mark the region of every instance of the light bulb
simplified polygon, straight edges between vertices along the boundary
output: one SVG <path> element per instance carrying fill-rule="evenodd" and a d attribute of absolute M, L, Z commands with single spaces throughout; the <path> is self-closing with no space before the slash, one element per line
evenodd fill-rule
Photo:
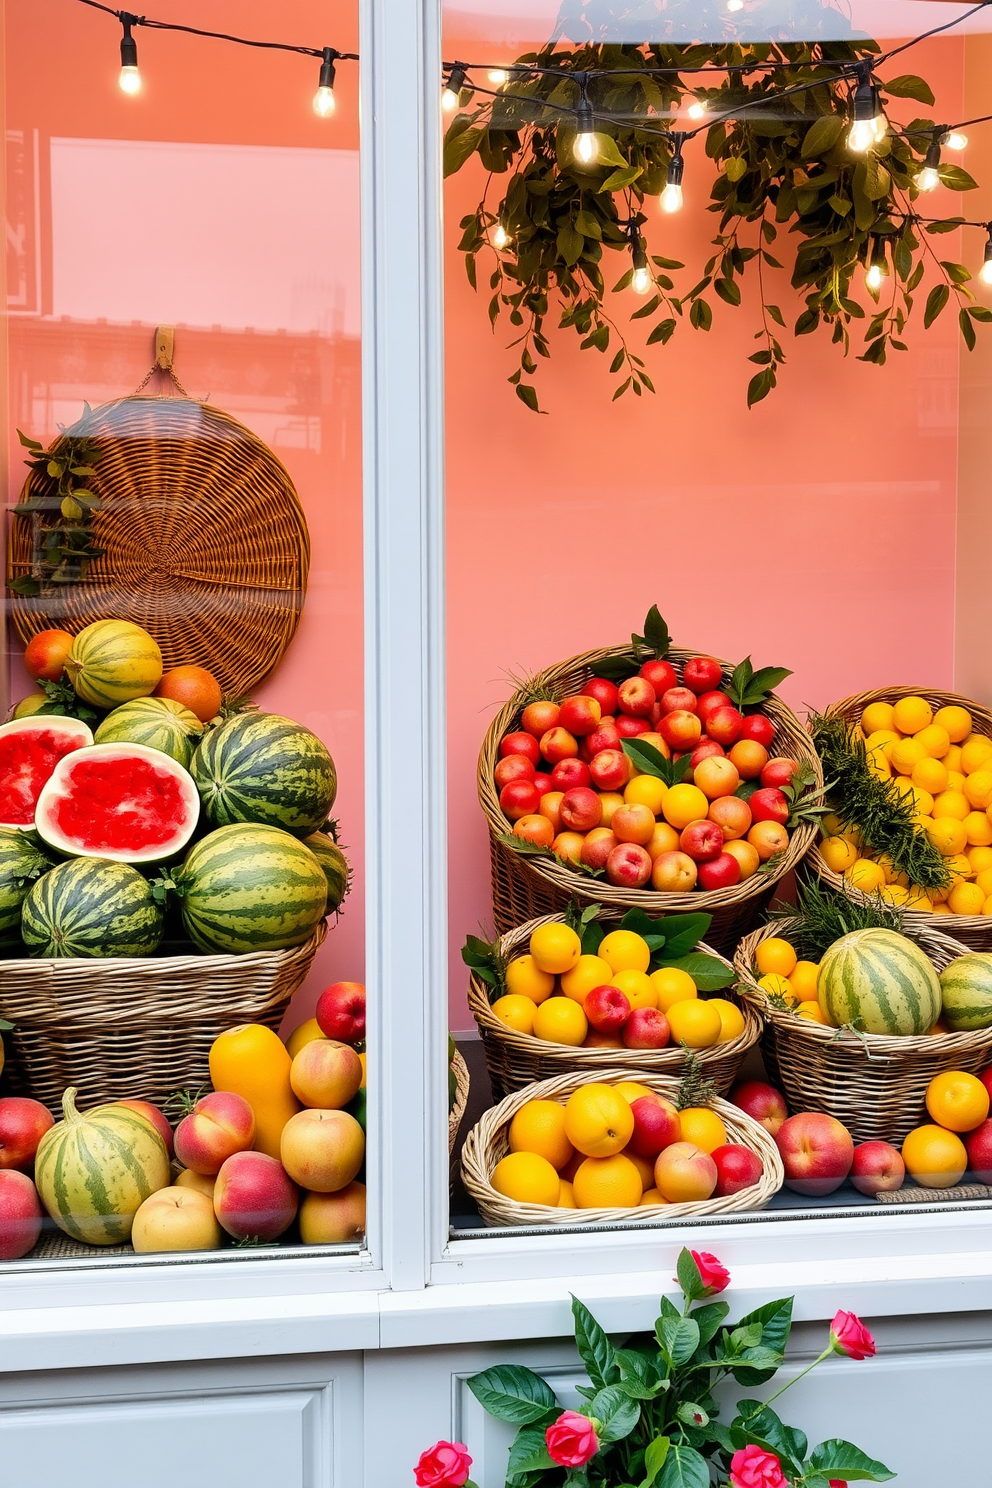
<path fill-rule="evenodd" d="M 576 135 L 574 149 L 575 158 L 583 164 L 591 164 L 595 162 L 598 156 L 598 146 L 595 133 L 589 132 L 584 132 Z"/>
<path fill-rule="evenodd" d="M 683 194 L 681 185 L 669 184 L 664 188 L 660 198 L 660 209 L 667 213 L 673 213 L 681 210 L 683 203 Z"/>
<path fill-rule="evenodd" d="M 493 247 L 498 250 L 502 250 L 510 244 L 511 240 L 510 236 L 502 223 L 496 223 L 492 230 L 491 237 L 491 242 Z"/>
<path fill-rule="evenodd" d="M 687 111 L 689 119 L 702 119 L 708 112 L 706 101 L 696 99 L 689 107 Z"/>
<path fill-rule="evenodd" d="M 122 66 L 119 77 L 119 86 L 124 93 L 130 96 L 134 96 L 141 92 L 142 81 L 138 66 Z"/>
<path fill-rule="evenodd" d="M 866 285 L 870 292 L 877 293 L 880 289 L 885 276 L 881 267 L 878 263 L 873 263 L 867 270 L 865 278 Z"/>
<path fill-rule="evenodd" d="M 455 61 L 451 67 L 442 95 L 442 107 L 445 112 L 453 112 L 458 108 L 461 94 L 467 83 L 467 74 L 464 64 Z"/>
<path fill-rule="evenodd" d="M 120 46 L 121 68 L 119 78 L 119 86 L 124 93 L 130 96 L 135 96 L 141 91 L 142 81 L 138 67 L 137 45 L 133 37 L 131 26 L 138 23 L 138 18 L 122 11 L 119 16 L 123 30 Z"/>
<path fill-rule="evenodd" d="M 873 120 L 856 120 L 852 125 L 848 137 L 848 144 L 850 149 L 857 153 L 865 153 L 875 141 L 875 129 Z"/>
<path fill-rule="evenodd" d="M 738 12 L 744 8 L 744 0 L 726 0 L 726 10 L 729 12 Z"/>
<path fill-rule="evenodd" d="M 873 81 L 870 62 L 859 67 L 859 80 L 853 97 L 853 121 L 848 137 L 849 148 L 856 153 L 866 153 L 874 143 L 881 142 L 887 132 L 887 121 L 881 107 L 878 85 Z"/>
<path fill-rule="evenodd" d="M 934 190 L 940 183 L 939 173 L 936 168 L 926 165 L 920 170 L 915 179 L 915 183 L 918 189 L 923 192 Z"/>
<path fill-rule="evenodd" d="M 333 48 L 327 47 L 322 50 L 322 58 L 319 76 L 319 85 L 313 100 L 313 110 L 318 117 L 325 118 L 333 114 L 337 105 L 333 91 L 335 79 L 335 61 L 339 54 Z"/>
<path fill-rule="evenodd" d="M 493 86 L 498 87 L 505 85 L 509 79 L 509 73 L 504 69 L 490 69 L 487 74 L 488 80 Z"/>
<path fill-rule="evenodd" d="M 951 131 L 943 136 L 941 143 L 948 148 L 957 151 L 964 150 L 968 145 L 968 137 L 955 131 Z"/>
<path fill-rule="evenodd" d="M 595 131 L 595 118 L 592 107 L 586 92 L 585 75 L 580 77 L 581 96 L 576 112 L 576 133 L 574 145 L 574 154 L 577 161 L 584 165 L 592 164 L 598 159 L 599 149 Z"/>
<path fill-rule="evenodd" d="M 875 115 L 872 121 L 875 142 L 880 143 L 885 138 L 888 126 L 888 122 L 884 114 L 880 112 Z"/>
<path fill-rule="evenodd" d="M 639 295 L 646 295 L 653 285 L 648 267 L 642 266 L 634 269 L 632 277 L 631 286 L 634 292 Z"/>
<path fill-rule="evenodd" d="M 681 152 L 685 137 L 684 133 L 674 132 L 671 137 L 673 152 L 667 168 L 667 183 L 661 194 L 659 202 L 661 210 L 667 213 L 673 213 L 681 209 L 683 205 L 682 181 L 684 170 L 684 160 Z"/>
<path fill-rule="evenodd" d="M 979 278 L 982 283 L 986 285 L 992 285 L 992 255 L 983 262 L 983 264 L 979 272 Z"/>
<path fill-rule="evenodd" d="M 327 117 L 333 114 L 336 106 L 336 102 L 333 89 L 321 85 L 313 98 L 313 111 L 320 117 Z"/>
<path fill-rule="evenodd" d="M 445 112 L 452 112 L 457 109 L 459 101 L 459 94 L 451 89 L 450 87 L 446 87 L 442 94 L 442 107 Z"/>

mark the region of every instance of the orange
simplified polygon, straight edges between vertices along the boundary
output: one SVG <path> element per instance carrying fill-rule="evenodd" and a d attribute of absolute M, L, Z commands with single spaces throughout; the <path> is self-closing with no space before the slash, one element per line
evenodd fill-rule
<path fill-rule="evenodd" d="M 555 831 L 550 821 L 545 817 L 539 814 L 532 814 L 519 818 L 513 825 L 513 835 L 522 840 L 538 846 L 551 847 L 555 838 Z"/>
<path fill-rule="evenodd" d="M 640 1008 L 649 1008 L 656 1009 L 658 1005 L 658 993 L 647 974 L 631 968 L 614 973 L 610 980 L 611 984 L 623 992 L 627 997 L 633 1010 Z"/>
<path fill-rule="evenodd" d="M 937 710 L 933 722 L 945 729 L 952 744 L 959 744 L 968 737 L 972 727 L 972 717 L 968 710 L 958 705 L 948 705 Z"/>
<path fill-rule="evenodd" d="M 865 739 L 866 752 L 870 757 L 881 758 L 890 763 L 892 752 L 896 744 L 900 742 L 902 736 L 897 732 L 890 729 L 875 730 Z"/>
<path fill-rule="evenodd" d="M 707 1001 L 704 1005 L 718 1012 L 721 1023 L 721 1029 L 717 1042 L 721 1044 L 729 1042 L 742 1036 L 745 1030 L 745 1021 L 741 1010 L 733 1003 L 726 999 L 714 998 Z"/>
<path fill-rule="evenodd" d="M 722 1024 L 719 1011 L 709 1003 L 699 1000 L 685 1000 L 674 1003 L 666 1013 L 670 1025 L 672 1041 L 694 1049 L 710 1047 L 716 1044 L 720 1039 Z"/>
<path fill-rule="evenodd" d="M 506 969 L 505 978 L 507 993 L 526 997 L 536 1004 L 544 1002 L 554 990 L 555 982 L 554 976 L 538 967 L 532 955 L 527 954 L 516 958 L 510 962 Z"/>
<path fill-rule="evenodd" d="M 729 1141 L 723 1121 L 716 1113 L 705 1107 L 695 1107 L 682 1110 L 679 1115 L 681 1141 L 690 1143 L 709 1154 Z"/>
<path fill-rule="evenodd" d="M 640 775 L 628 783 L 624 791 L 624 803 L 628 805 L 639 805 L 647 807 L 655 817 L 662 810 L 662 804 L 668 788 L 659 778 L 648 775 Z"/>
<path fill-rule="evenodd" d="M 952 818 L 963 822 L 971 809 L 971 805 L 963 791 L 948 789 L 937 793 L 934 798 L 933 815 L 935 820 L 947 818 Z"/>
<path fill-rule="evenodd" d="M 797 1015 L 810 1021 L 829 1026 L 829 1022 L 818 1001 L 809 1000 L 800 1002 L 796 1009 Z"/>
<path fill-rule="evenodd" d="M 615 792 L 603 792 L 600 797 L 602 812 L 601 826 L 609 828 L 611 823 L 614 812 L 625 804 L 623 796 Z"/>
<path fill-rule="evenodd" d="M 273 1030 L 262 1024 L 243 1024 L 225 1030 L 214 1040 L 209 1053 L 209 1074 L 214 1090 L 238 1094 L 252 1107 L 256 1123 L 255 1149 L 275 1158 L 280 1156 L 282 1134 L 287 1122 L 301 1109 L 289 1082 L 292 1060 L 288 1050 Z"/>
<path fill-rule="evenodd" d="M 901 907 L 908 906 L 912 897 L 910 889 L 902 884 L 894 883 L 887 883 L 878 893 L 880 898 L 887 903 Z"/>
<path fill-rule="evenodd" d="M 558 833 L 561 829 L 560 806 L 564 792 L 547 792 L 541 797 L 538 809 L 539 813 L 551 822 L 554 832 Z"/>
<path fill-rule="evenodd" d="M 977 809 L 986 810 L 992 802 L 992 769 L 986 766 L 966 776 L 963 791 L 970 804 Z"/>
<path fill-rule="evenodd" d="M 992 741 L 984 735 L 972 733 L 962 743 L 960 769 L 967 776 L 971 774 L 992 761 Z"/>
<path fill-rule="evenodd" d="M 914 1179 L 923 1187 L 948 1188 L 954 1186 L 967 1170 L 967 1154 L 964 1145 L 956 1134 L 934 1125 L 924 1125 L 913 1130 L 905 1139 L 901 1149 L 906 1168 Z"/>
<path fill-rule="evenodd" d="M 948 772 L 947 768 L 940 759 L 928 757 L 920 761 L 914 768 L 910 777 L 913 785 L 932 794 L 940 793 L 946 789 L 948 781 Z"/>
<path fill-rule="evenodd" d="M 506 994 L 492 1004 L 492 1010 L 495 1016 L 509 1028 L 521 1033 L 530 1034 L 534 1033 L 535 1005 L 531 998 L 518 994 Z"/>
<path fill-rule="evenodd" d="M 700 789 L 687 783 L 681 783 L 669 788 L 662 805 L 662 813 L 669 824 L 681 831 L 693 821 L 706 818 L 709 808 L 709 800 Z"/>
<path fill-rule="evenodd" d="M 561 831 L 554 839 L 552 843 L 552 850 L 562 861 L 579 864 L 586 836 L 582 833 L 567 831 Z"/>
<path fill-rule="evenodd" d="M 942 760 L 946 754 L 951 742 L 947 732 L 940 724 L 933 723 L 915 734 L 916 741 L 925 748 L 929 757 L 936 760 Z"/>
<path fill-rule="evenodd" d="M 560 1195 L 560 1180 L 554 1167 L 543 1157 L 533 1153 L 517 1152 L 506 1156 L 496 1165 L 490 1180 L 492 1187 L 499 1193 L 517 1202 L 557 1207 Z"/>
<path fill-rule="evenodd" d="M 945 866 L 952 877 L 951 887 L 960 880 L 974 878 L 974 870 L 966 853 L 960 853 L 945 858 Z M 942 891 L 933 890 L 933 895 L 943 898 L 948 896 Z"/>
<path fill-rule="evenodd" d="M 637 1207 L 643 1194 L 643 1184 L 639 1170 L 628 1157 L 620 1153 L 602 1158 L 587 1157 L 576 1172 L 573 1182 L 573 1189 L 576 1207 L 580 1209 Z"/>
<path fill-rule="evenodd" d="M 747 835 L 747 840 L 756 850 L 761 861 L 767 862 L 787 849 L 789 842 L 787 829 L 779 823 L 771 821 L 761 821 L 753 825 Z"/>
<path fill-rule="evenodd" d="M 841 873 L 853 866 L 858 859 L 858 850 L 852 842 L 839 836 L 832 836 L 823 840 L 820 844 L 820 852 L 829 868 L 836 873 Z"/>
<path fill-rule="evenodd" d="M 960 745 L 952 743 L 944 757 L 943 762 L 949 771 L 962 771 L 962 766 L 961 762 L 962 756 L 962 751 Z"/>
<path fill-rule="evenodd" d="M 949 857 L 963 852 L 967 845 L 967 833 L 963 820 L 948 816 L 933 818 L 926 830 L 930 840 L 942 855 Z"/>
<path fill-rule="evenodd" d="M 588 1157 L 610 1157 L 622 1151 L 633 1133 L 634 1119 L 630 1106 L 615 1087 L 601 1083 L 590 1083 L 574 1091 L 567 1101 L 565 1109 L 565 1133 L 574 1147 Z"/>
<path fill-rule="evenodd" d="M 968 844 L 972 846 L 988 847 L 992 842 L 992 821 L 985 810 L 974 810 L 963 820 Z"/>
<path fill-rule="evenodd" d="M 883 853 L 876 859 L 883 871 L 887 884 L 897 884 L 908 888 L 909 882 L 907 875 L 898 869 L 890 855 Z"/>
<path fill-rule="evenodd" d="M 877 753 L 872 753 L 867 755 L 867 765 L 871 773 L 881 780 L 891 780 L 893 776 L 893 768 L 884 756 Z"/>
<path fill-rule="evenodd" d="M 653 1160 L 642 1157 L 628 1148 L 622 1154 L 633 1163 L 639 1173 L 643 1188 L 648 1189 L 654 1186 L 654 1165 Z M 594 1161 L 588 1158 L 587 1161 Z"/>
<path fill-rule="evenodd" d="M 894 710 L 893 705 L 883 701 L 876 701 L 866 706 L 861 715 L 861 727 L 867 737 L 879 730 L 893 730 Z"/>
<path fill-rule="evenodd" d="M 646 1086 L 636 1082 L 626 1081 L 617 1083 L 613 1088 L 630 1104 L 635 1100 L 646 1096 L 653 1097 L 654 1093 Z"/>
<path fill-rule="evenodd" d="M 292 1058 L 308 1043 L 325 1037 L 316 1019 L 311 1018 L 297 1027 L 286 1041 L 286 1046 Z"/>
<path fill-rule="evenodd" d="M 192 711 L 200 721 L 206 723 L 218 715 L 222 705 L 222 690 L 216 678 L 207 670 L 199 666 L 187 665 L 170 669 L 163 674 L 154 695 L 161 698 L 166 698 L 178 703 Z"/>
<path fill-rule="evenodd" d="M 975 882 L 988 899 L 992 894 L 992 867 L 982 869 L 977 875 Z M 992 913 L 992 909 L 988 912 Z"/>
<path fill-rule="evenodd" d="M 962 794 L 967 777 L 963 773 L 954 770 L 948 767 L 948 789 Z"/>
<path fill-rule="evenodd" d="M 573 968 L 565 973 L 561 978 L 561 988 L 565 995 L 583 1005 L 587 994 L 598 986 L 612 984 L 612 967 L 598 955 L 582 954 Z"/>
<path fill-rule="evenodd" d="M 979 1126 L 988 1117 L 990 1102 L 989 1091 L 975 1075 L 961 1071 L 945 1071 L 934 1077 L 927 1088 L 926 1104 L 929 1114 L 938 1125 L 954 1132 L 969 1132 Z"/>
<path fill-rule="evenodd" d="M 772 937 L 760 943 L 755 954 L 755 964 L 761 973 L 778 973 L 785 977 L 789 976 L 797 964 L 797 954 L 792 945 L 786 940 L 779 937 Z"/>
<path fill-rule="evenodd" d="M 800 960 L 788 975 L 788 979 L 794 993 L 800 1001 L 813 1000 L 817 999 L 817 990 L 819 965 L 810 961 Z"/>
<path fill-rule="evenodd" d="M 891 766 L 894 771 L 905 776 L 911 776 L 915 768 L 923 759 L 927 757 L 925 748 L 913 738 L 904 738 L 893 746 L 890 759 Z"/>
<path fill-rule="evenodd" d="M 574 1149 L 565 1134 L 565 1111 L 563 1106 L 552 1100 L 532 1100 L 519 1109 L 511 1120 L 508 1137 L 511 1152 L 529 1152 L 544 1157 L 556 1170 L 563 1168 L 573 1155 Z"/>
<path fill-rule="evenodd" d="M 932 815 L 934 799 L 930 793 L 917 787 L 911 786 L 915 814 L 928 816 Z"/>
<path fill-rule="evenodd" d="M 588 1023 L 584 1010 L 576 1001 L 564 996 L 557 996 L 540 1005 L 534 1015 L 532 1031 L 535 1037 L 555 1043 L 576 1047 L 583 1043 L 588 1033 Z"/>
<path fill-rule="evenodd" d="M 600 945 L 598 955 L 610 966 L 612 973 L 631 969 L 646 973 L 650 963 L 650 949 L 642 937 L 629 930 L 616 930 L 606 935 Z"/>
<path fill-rule="evenodd" d="M 560 975 L 572 969 L 577 963 L 581 954 L 581 943 L 575 931 L 562 922 L 551 922 L 539 926 L 534 930 L 530 938 L 529 950 L 538 968 L 553 975 Z"/>
<path fill-rule="evenodd" d="M 894 705 L 892 727 L 905 734 L 914 734 L 928 726 L 933 719 L 933 710 L 924 698 L 917 695 L 909 695 L 898 700 Z"/>
<path fill-rule="evenodd" d="M 577 1207 L 574 1197 L 573 1186 L 571 1182 L 567 1180 L 561 1179 L 560 1183 L 559 1198 L 557 1207 L 573 1209 Z"/>
<path fill-rule="evenodd" d="M 742 881 L 751 877 L 757 870 L 761 861 L 760 855 L 754 846 L 749 842 L 737 840 L 732 840 L 725 843 L 724 852 L 734 857 L 741 866 Z"/>
<path fill-rule="evenodd" d="M 789 979 L 778 973 L 768 973 L 758 978 L 758 985 L 773 999 L 782 998 L 787 1006 L 795 1006 L 799 999 Z"/>
<path fill-rule="evenodd" d="M 843 877 L 851 886 L 867 894 L 872 894 L 883 887 L 885 883 L 885 874 L 883 869 L 878 863 L 862 857 L 849 869 L 844 872 Z"/>
<path fill-rule="evenodd" d="M 967 849 L 965 854 L 974 873 L 979 874 L 992 867 L 992 845 L 988 846 L 971 846 Z"/>
<path fill-rule="evenodd" d="M 639 1207 L 646 1207 L 662 1205 L 667 1202 L 655 1186 L 645 1191 L 639 1203 Z"/>
<path fill-rule="evenodd" d="M 694 980 L 684 971 L 677 967 L 659 968 L 651 974 L 650 980 L 658 996 L 658 1006 L 663 1013 L 667 1014 L 671 1006 L 677 1002 L 697 998 L 697 990 Z"/>

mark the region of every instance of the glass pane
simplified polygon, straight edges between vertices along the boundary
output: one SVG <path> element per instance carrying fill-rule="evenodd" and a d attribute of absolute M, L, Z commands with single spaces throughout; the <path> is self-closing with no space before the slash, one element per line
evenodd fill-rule
<path fill-rule="evenodd" d="M 358 88 L 355 62 L 337 63 L 337 110 L 328 110 L 322 47 L 356 50 L 357 7 L 326 9 L 308 1 L 288 15 L 267 3 L 166 6 L 170 22 L 296 47 L 270 50 L 135 24 L 138 74 L 116 18 L 65 0 L 45 10 L 13 0 L 6 29 L 6 322 L 9 484 L 6 689 L 20 730 L 0 732 L 4 936 L 0 997 L 7 1057 L 0 1094 L 0 1183 L 18 1184 L 9 1168 L 29 1174 L 40 1129 L 62 1119 L 62 1090 L 73 1087 L 100 1201 L 52 1187 L 48 1166 L 68 1140 L 62 1127 L 45 1137 L 37 1181 L 48 1212 L 32 1260 L 128 1254 L 133 1212 L 144 1191 L 168 1188 L 157 1212 L 136 1221 L 142 1253 L 195 1249 L 221 1256 L 260 1243 L 287 1251 L 305 1242 L 358 1247 L 364 1230 L 364 1039 L 363 705 Z M 161 1142 L 132 1112 L 104 1118 L 120 1127 L 126 1173 L 87 1115 L 104 1102 L 149 1101 L 176 1123 L 213 1085 L 215 1093 L 183 1129 L 171 1174 Z M 335 983 L 320 1026 L 353 1047 L 306 1042 L 320 992 Z M 0 1258 L 22 1253 L 0 1224 Z"/>
<path fill-rule="evenodd" d="M 938 974 L 963 951 L 992 946 L 983 913 L 992 885 L 983 779 L 975 779 L 992 737 L 986 669 L 973 638 L 987 621 L 975 556 L 986 536 L 979 471 L 984 469 L 990 132 L 983 83 L 988 65 L 987 17 L 957 24 L 965 7 L 725 3 L 719 5 L 446 3 L 447 540 L 450 747 L 450 1017 L 468 1055 L 473 1085 L 467 1127 L 495 1100 L 507 1105 L 478 1129 L 452 1209 L 453 1234 L 551 1223 L 563 1172 L 596 1223 L 629 1223 L 642 1187 L 670 1205 L 696 1192 L 642 1159 L 665 1132 L 619 1149 L 642 1160 L 577 1175 L 558 1115 L 530 1112 L 534 1130 L 514 1142 L 555 1158 L 557 1179 L 538 1160 L 521 1164 L 504 1197 L 488 1184 L 527 1082 L 561 1075 L 561 1103 L 581 1084 L 631 1071 L 694 1108 L 707 1103 L 677 1045 L 724 1096 L 737 1081 L 775 1086 L 740 1098 L 764 1126 L 810 1113 L 811 1179 L 783 1141 L 791 1187 L 783 1187 L 776 1155 L 737 1106 L 713 1119 L 683 1117 L 679 1134 L 699 1147 L 760 1147 L 763 1178 L 734 1195 L 727 1176 L 686 1218 L 782 1209 L 863 1211 L 878 1207 L 845 1178 L 853 1147 L 875 1139 L 897 1149 L 912 1128 L 955 1123 L 926 1088 L 939 1067 L 961 1069 L 971 1125 L 988 1115 L 976 1078 L 992 1058 L 992 1033 L 947 1041 L 953 1010 L 928 1034 L 941 1005 Z M 820 959 L 847 928 L 894 929 L 926 1002 L 912 1009 L 878 1003 L 890 973 L 857 962 L 857 994 L 831 1000 Z M 965 1132 L 917 1139 L 895 1214 L 911 1212 L 932 1178 L 944 1203 L 963 1202 L 956 1179 L 984 1171 L 977 1137 L 969 1160 Z M 560 927 L 531 946 L 537 915 L 590 916 L 578 927 L 585 955 L 632 910 L 628 928 L 661 938 L 667 929 L 636 916 L 705 911 L 668 945 L 610 947 L 580 973 L 559 974 L 578 951 Z M 880 763 L 858 762 L 859 739 L 815 726 L 829 787 L 831 841 L 820 853 L 821 769 L 806 720 L 847 698 L 842 720 L 886 752 Z M 510 979 L 474 946 L 477 974 L 466 1006 L 465 934 L 507 933 Z M 804 910 L 780 931 L 793 948 L 763 949 L 758 935 L 774 902 Z M 750 998 L 697 956 L 695 936 L 749 978 Z M 969 716 L 941 715 L 936 732 L 915 738 L 956 691 L 964 692 Z M 898 1151 L 858 1156 L 899 1175 Z M 924 700 L 892 711 L 903 687 Z M 985 962 L 963 969 L 970 992 Z"/>

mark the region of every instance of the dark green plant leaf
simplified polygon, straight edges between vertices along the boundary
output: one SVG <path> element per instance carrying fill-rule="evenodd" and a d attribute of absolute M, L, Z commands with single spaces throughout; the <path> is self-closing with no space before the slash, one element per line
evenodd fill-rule
<path fill-rule="evenodd" d="M 694 1309 L 691 1315 L 699 1328 L 700 1346 L 706 1346 L 716 1334 L 723 1320 L 729 1314 L 729 1304 L 721 1300 L 707 1303 Z"/>
<path fill-rule="evenodd" d="M 610 1443 L 624 1439 L 635 1429 L 641 1417 L 641 1406 L 619 1385 L 611 1385 L 599 1391 L 590 1403 L 589 1414 L 603 1424 L 598 1434 L 601 1443 Z"/>
<path fill-rule="evenodd" d="M 709 1488 L 711 1479 L 705 1458 L 692 1447 L 677 1442 L 672 1444 L 665 1458 L 661 1471 L 656 1480 L 656 1488 Z"/>
<path fill-rule="evenodd" d="M 656 923 L 665 936 L 664 947 L 666 957 L 670 959 L 684 956 L 694 949 L 705 936 L 712 922 L 712 915 L 700 914 L 675 915 L 667 917 Z"/>
<path fill-rule="evenodd" d="M 821 117 L 812 124 L 805 134 L 802 146 L 801 154 L 804 159 L 827 154 L 837 144 L 845 127 L 845 121 L 841 115 L 829 114 Z"/>
<path fill-rule="evenodd" d="M 746 1326 L 753 1322 L 760 1322 L 762 1326 L 762 1344 L 779 1354 L 784 1354 L 791 1329 L 793 1298 L 770 1302 L 748 1314 L 740 1320 L 739 1326 Z M 775 1369 L 763 1369 L 740 1367 L 733 1370 L 734 1380 L 747 1388 L 765 1383 L 775 1373 Z"/>
<path fill-rule="evenodd" d="M 507 1466 L 507 1478 L 514 1477 L 529 1471 L 553 1469 L 556 1465 L 547 1450 L 545 1438 L 545 1427 L 541 1425 L 526 1425 L 519 1430 L 510 1450 Z"/>
<path fill-rule="evenodd" d="M 780 1457 L 793 1472 L 801 1474 L 807 1449 L 807 1441 L 802 1432 L 785 1425 L 772 1409 L 755 1400 L 742 1400 L 737 1403 L 738 1416 L 733 1425 L 733 1429 L 739 1428 L 746 1436 L 748 1441 L 760 1446 Z"/>
<path fill-rule="evenodd" d="M 663 956 L 658 963 L 662 967 L 673 967 L 685 971 L 694 981 L 701 992 L 720 990 L 733 984 L 735 978 L 732 968 L 703 952 L 693 952 L 687 955 L 669 959 Z"/>
<path fill-rule="evenodd" d="M 699 1330 L 693 1318 L 676 1315 L 676 1317 L 663 1316 L 659 1321 L 656 1335 L 661 1353 L 667 1362 L 674 1368 L 679 1368 L 691 1359 L 699 1344 Z"/>
<path fill-rule="evenodd" d="M 947 305 L 950 295 L 948 284 L 942 283 L 932 288 L 927 300 L 924 316 L 924 328 L 929 328 Z"/>
<path fill-rule="evenodd" d="M 933 105 L 935 101 L 934 95 L 928 84 L 920 77 L 913 75 L 901 75 L 889 81 L 881 83 L 882 91 L 896 97 L 911 98 L 928 105 Z"/>
<path fill-rule="evenodd" d="M 644 1470 L 645 1476 L 639 1488 L 651 1488 L 663 1467 L 670 1448 L 670 1438 L 666 1436 L 656 1436 L 648 1445 L 645 1450 Z"/>
<path fill-rule="evenodd" d="M 619 1375 L 612 1345 L 604 1331 L 586 1306 L 573 1294 L 572 1309 L 577 1349 L 592 1383 L 598 1388 L 614 1385 Z"/>
<path fill-rule="evenodd" d="M 551 1387 L 535 1372 L 523 1366 L 513 1365 L 496 1365 L 468 1379 L 467 1384 L 478 1401 L 489 1414 L 515 1425 L 525 1425 L 538 1422 L 549 1422 L 557 1417 L 560 1409 Z"/>
<path fill-rule="evenodd" d="M 703 1285 L 699 1268 L 689 1248 L 683 1247 L 678 1256 L 676 1269 L 678 1283 L 686 1299 L 692 1302 L 699 1301 L 706 1289 Z M 697 1324 L 697 1338 L 698 1336 L 698 1321 L 693 1319 Z"/>
<path fill-rule="evenodd" d="M 865 1481 L 882 1482 L 890 1480 L 897 1476 L 878 1461 L 870 1458 L 857 1447 L 841 1439 L 831 1439 L 816 1445 L 810 1457 L 810 1468 L 827 1476 L 838 1475 L 846 1481 Z"/>
<path fill-rule="evenodd" d="M 956 165 L 948 163 L 942 163 L 939 168 L 940 183 L 952 190 L 961 192 L 977 189 L 978 184 L 970 174 L 962 168 Z"/>

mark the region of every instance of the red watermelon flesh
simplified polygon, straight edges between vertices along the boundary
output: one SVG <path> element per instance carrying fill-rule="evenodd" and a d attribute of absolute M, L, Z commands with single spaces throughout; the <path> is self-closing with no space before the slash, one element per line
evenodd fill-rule
<path fill-rule="evenodd" d="M 195 784 L 184 768 L 160 751 L 133 744 L 97 744 L 61 761 L 42 791 L 36 811 L 36 826 L 43 840 L 63 853 L 129 862 L 156 862 L 181 850 L 194 832 L 199 813 L 199 799 Z"/>
<path fill-rule="evenodd" d="M 93 743 L 93 736 L 88 727 L 79 720 L 58 716 L 34 717 L 14 720 L 0 727 L 0 825 L 13 828 L 29 828 L 34 826 L 36 805 L 44 786 L 61 760 L 67 755 Z"/>

